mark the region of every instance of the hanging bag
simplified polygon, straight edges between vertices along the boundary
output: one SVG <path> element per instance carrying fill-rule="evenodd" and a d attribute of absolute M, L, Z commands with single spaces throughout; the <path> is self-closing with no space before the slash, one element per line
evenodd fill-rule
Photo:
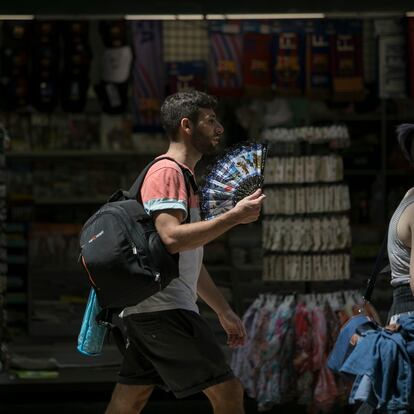
<path fill-rule="evenodd" d="M 364 294 L 363 294 L 361 303 L 357 305 L 356 315 L 351 317 L 342 327 L 329 356 L 327 362 L 327 367 L 338 374 L 342 366 L 345 361 L 353 351 L 361 334 L 369 330 L 376 330 L 380 329 L 380 324 L 377 315 L 370 302 L 377 278 L 382 271 L 382 263 L 387 247 L 388 231 L 385 236 L 376 260 Z"/>

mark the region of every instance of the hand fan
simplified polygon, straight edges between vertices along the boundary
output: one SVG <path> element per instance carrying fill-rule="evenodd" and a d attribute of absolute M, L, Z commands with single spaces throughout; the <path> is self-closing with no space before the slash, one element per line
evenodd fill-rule
<path fill-rule="evenodd" d="M 211 168 L 210 172 L 206 174 L 201 192 L 200 206 L 203 219 L 208 220 L 213 218 L 229 210 L 239 201 L 245 197 L 253 193 L 262 186 L 264 178 L 264 172 L 267 150 L 267 144 L 261 143 L 244 143 L 235 147 L 218 159 Z"/>

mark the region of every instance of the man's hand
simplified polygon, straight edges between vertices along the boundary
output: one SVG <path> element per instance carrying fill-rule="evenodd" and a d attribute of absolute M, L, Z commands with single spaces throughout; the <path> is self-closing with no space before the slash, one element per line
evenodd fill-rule
<path fill-rule="evenodd" d="M 256 221 L 259 217 L 265 196 L 260 188 L 257 191 L 250 195 L 239 201 L 232 210 L 232 213 L 236 215 L 239 224 L 247 224 Z"/>
<path fill-rule="evenodd" d="M 247 337 L 246 331 L 242 322 L 238 316 L 230 309 L 223 313 L 218 315 L 219 320 L 223 328 L 227 334 L 227 343 L 231 348 L 235 348 L 244 345 Z"/>

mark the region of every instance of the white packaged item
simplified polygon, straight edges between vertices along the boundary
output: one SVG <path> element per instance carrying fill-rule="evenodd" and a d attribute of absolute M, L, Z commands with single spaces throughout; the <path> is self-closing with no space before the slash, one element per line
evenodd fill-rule
<path fill-rule="evenodd" d="M 294 160 L 294 182 L 298 183 L 302 183 L 305 182 L 305 167 L 306 157 L 295 157 Z"/>

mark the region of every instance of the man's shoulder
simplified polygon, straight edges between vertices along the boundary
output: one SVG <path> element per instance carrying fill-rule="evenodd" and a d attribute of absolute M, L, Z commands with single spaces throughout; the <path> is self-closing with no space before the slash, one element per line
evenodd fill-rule
<path fill-rule="evenodd" d="M 174 161 L 170 159 L 161 159 L 152 165 L 148 171 L 147 175 L 150 175 L 158 171 L 165 170 L 174 170 L 182 174 L 182 170 L 180 166 Z"/>

